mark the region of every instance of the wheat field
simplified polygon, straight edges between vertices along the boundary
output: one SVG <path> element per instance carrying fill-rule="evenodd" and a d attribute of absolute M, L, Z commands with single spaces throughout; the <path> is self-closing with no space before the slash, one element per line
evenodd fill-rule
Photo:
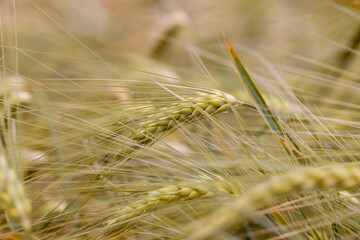
<path fill-rule="evenodd" d="M 198 240 L 217 239 L 228 240 L 333 239 L 337 240 L 360 239 L 360 0 L 261 0 L 196 1 L 174 0 L 2 0 L 0 7 L 0 239 L 23 240 L 54 239 L 187 239 Z"/>

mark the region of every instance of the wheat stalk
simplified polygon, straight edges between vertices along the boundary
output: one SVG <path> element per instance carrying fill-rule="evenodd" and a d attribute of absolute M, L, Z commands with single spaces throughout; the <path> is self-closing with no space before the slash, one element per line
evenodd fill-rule
<path fill-rule="evenodd" d="M 10 216 L 21 223 L 22 227 L 26 230 L 30 230 L 30 223 L 29 216 L 31 208 L 30 201 L 26 198 L 23 186 L 16 174 L 14 170 L 9 167 L 5 158 L 3 155 L 0 155 L 0 207 L 6 210 Z"/>
<path fill-rule="evenodd" d="M 187 229 L 186 234 L 186 239 L 206 239 L 227 228 L 246 220 L 250 214 L 258 209 L 266 206 L 272 203 L 281 197 L 287 197 L 293 194 L 299 194 L 311 191 L 333 189 L 343 189 L 360 186 L 360 168 L 356 166 L 336 165 L 324 168 L 318 168 L 298 169 L 283 175 L 273 177 L 267 181 L 252 188 L 246 193 L 217 210 L 205 219 L 195 224 L 193 222 Z M 179 238 L 184 239 L 183 235 Z"/>

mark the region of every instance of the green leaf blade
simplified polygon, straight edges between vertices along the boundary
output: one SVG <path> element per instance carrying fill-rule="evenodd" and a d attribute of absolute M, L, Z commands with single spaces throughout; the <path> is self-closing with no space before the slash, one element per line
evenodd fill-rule
<path fill-rule="evenodd" d="M 243 85 L 253 101 L 261 114 L 269 126 L 275 133 L 278 137 L 284 138 L 284 133 L 280 125 L 266 103 L 260 92 L 244 66 L 241 61 L 237 54 L 227 39 L 225 39 L 227 44 L 228 49 L 232 60 L 234 64 L 235 68 L 240 80 L 241 80 Z"/>

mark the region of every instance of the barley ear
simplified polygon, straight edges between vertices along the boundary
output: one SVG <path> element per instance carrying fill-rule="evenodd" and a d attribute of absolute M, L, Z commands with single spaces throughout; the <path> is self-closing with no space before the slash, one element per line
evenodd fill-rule
<path fill-rule="evenodd" d="M 30 224 L 29 215 L 31 210 L 31 206 L 30 201 L 26 198 L 24 188 L 21 182 L 18 178 L 15 171 L 9 167 L 7 162 L 4 156 L 0 154 L 0 207 L 7 211 L 10 217 L 19 222 L 26 231 L 30 231 Z"/>
<path fill-rule="evenodd" d="M 186 183 L 170 184 L 155 190 L 145 192 L 143 197 L 121 208 L 114 218 L 114 217 L 106 222 L 108 228 L 105 230 L 114 229 L 121 232 L 124 227 L 128 227 L 131 222 L 137 221 L 141 218 L 146 216 L 150 213 L 155 211 L 160 208 L 185 201 L 200 199 L 210 198 L 221 195 L 237 196 L 241 190 L 242 186 L 240 182 L 233 184 L 217 182 L 210 185 L 209 182 L 200 181 L 196 181 L 192 184 Z"/>
<path fill-rule="evenodd" d="M 196 223 L 192 223 L 188 228 L 186 232 L 186 239 L 205 239 L 231 227 L 248 219 L 250 215 L 258 209 L 262 208 L 272 203 L 281 197 L 288 197 L 294 194 L 300 194 L 312 191 L 333 189 L 336 190 L 341 190 L 360 186 L 360 167 L 357 166 L 335 165 L 322 168 L 311 168 L 297 169 L 286 174 L 272 177 L 267 181 L 252 188 L 246 193 L 236 199 L 226 204 L 214 212 L 208 217 Z"/>
<path fill-rule="evenodd" d="M 141 123 L 139 123 L 139 126 L 125 134 L 130 143 L 123 148 L 119 150 L 117 159 L 121 159 L 133 154 L 137 150 L 146 146 L 150 146 L 163 137 L 187 123 L 202 119 L 202 118 L 224 112 L 229 111 L 232 105 L 242 105 L 243 103 L 231 95 L 220 91 L 213 90 L 211 94 L 200 93 L 199 96 L 184 98 L 184 101 L 173 103 L 166 108 L 160 109 L 160 114 L 150 114 L 148 118 L 151 119 Z"/>

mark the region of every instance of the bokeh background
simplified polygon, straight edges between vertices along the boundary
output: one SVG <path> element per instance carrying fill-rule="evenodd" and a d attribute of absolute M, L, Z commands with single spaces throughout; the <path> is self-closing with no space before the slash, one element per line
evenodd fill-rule
<path fill-rule="evenodd" d="M 148 78 L 155 77 L 140 72 L 147 71 L 178 78 L 191 82 L 201 82 L 209 85 L 213 84 L 203 70 L 204 66 L 223 88 L 233 89 L 238 83 L 229 64 L 229 59 L 224 44 L 223 32 L 237 48 L 236 48 L 249 70 L 267 78 L 270 66 L 277 69 L 288 81 L 295 78 L 290 67 L 320 71 L 329 71 L 332 66 L 337 67 L 337 53 L 346 50 L 359 27 L 359 15 L 356 9 L 328 0 L 283 0 L 273 1 L 229 0 L 225 1 L 207 0 L 192 1 L 172 0 L 80 0 L 76 1 L 66 0 L 13 1 L 5 0 L 0 3 L 4 52 L 6 56 L 6 67 L 25 76 L 33 79 L 74 77 L 89 78 Z M 310 82 L 313 88 L 315 84 L 327 89 L 328 84 L 320 80 Z M 352 64 L 349 70 L 359 73 L 357 57 L 357 64 Z M 310 81 L 301 79 L 301 85 Z M 264 59 L 270 64 L 265 67 Z M 161 49 L 160 43 L 166 43 Z"/>

